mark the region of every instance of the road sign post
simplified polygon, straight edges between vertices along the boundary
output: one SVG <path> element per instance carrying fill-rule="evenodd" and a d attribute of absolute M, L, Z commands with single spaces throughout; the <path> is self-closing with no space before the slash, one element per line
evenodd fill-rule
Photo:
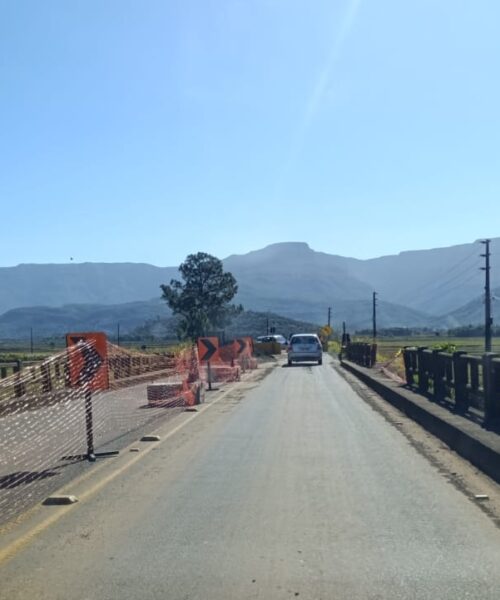
<path fill-rule="evenodd" d="M 90 462 L 94 462 L 96 458 L 94 450 L 93 423 L 92 393 L 89 388 L 85 392 L 85 410 L 86 428 L 87 450 L 87 458 Z"/>
<path fill-rule="evenodd" d="M 219 340 L 215 337 L 203 337 L 198 339 L 198 354 L 200 362 L 206 363 L 207 371 L 207 375 L 208 391 L 216 390 L 212 386 L 212 370 L 211 361 L 220 362 L 219 349 Z"/>
<path fill-rule="evenodd" d="M 87 453 L 70 457 L 74 459 L 86 459 L 90 462 L 95 462 L 97 458 L 114 456 L 118 455 L 120 451 L 112 451 L 96 453 L 94 447 L 93 414 L 93 390 L 105 390 L 109 387 L 107 361 L 107 340 L 105 334 L 96 332 L 90 333 L 77 333 L 67 334 L 66 341 L 69 352 L 68 359 L 69 365 L 70 385 L 84 391 L 84 401 Z"/>
<path fill-rule="evenodd" d="M 207 361 L 207 372 L 208 390 L 211 391 L 212 391 L 212 385 L 211 368 L 210 361 Z"/>

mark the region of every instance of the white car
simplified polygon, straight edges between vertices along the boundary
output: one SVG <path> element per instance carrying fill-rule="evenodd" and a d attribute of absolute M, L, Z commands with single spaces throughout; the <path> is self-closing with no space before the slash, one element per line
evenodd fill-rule
<path fill-rule="evenodd" d="M 322 358 L 323 350 L 321 342 L 319 338 L 316 334 L 304 333 L 306 334 L 295 334 L 291 337 L 288 348 L 288 365 L 290 365 L 294 362 L 313 361 L 317 361 L 320 366 L 322 363 Z"/>
<path fill-rule="evenodd" d="M 260 342 L 275 342 L 279 343 L 282 347 L 282 348 L 286 348 L 288 345 L 288 343 L 286 339 L 283 335 L 277 334 L 272 334 L 274 335 L 261 336 L 257 337 L 257 341 Z"/>

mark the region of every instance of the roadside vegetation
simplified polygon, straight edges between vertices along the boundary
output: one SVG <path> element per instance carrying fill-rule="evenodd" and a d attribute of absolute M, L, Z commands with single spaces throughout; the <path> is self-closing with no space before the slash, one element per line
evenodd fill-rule
<path fill-rule="evenodd" d="M 14 362 L 19 360 L 22 361 L 39 361 L 43 360 L 49 356 L 54 352 L 52 351 L 31 353 L 30 352 L 20 351 L 0 352 L 0 362 Z"/>

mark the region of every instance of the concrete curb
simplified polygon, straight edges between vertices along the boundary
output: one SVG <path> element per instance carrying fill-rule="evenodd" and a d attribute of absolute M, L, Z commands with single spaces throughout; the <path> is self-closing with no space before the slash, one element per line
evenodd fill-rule
<path fill-rule="evenodd" d="M 353 374 L 379 395 L 404 413 L 446 444 L 460 455 L 497 482 L 500 483 L 500 435 L 486 430 L 461 416 L 457 415 L 419 395 L 394 381 L 387 378 L 375 369 L 364 368 L 348 361 L 341 361 L 341 367 Z"/>

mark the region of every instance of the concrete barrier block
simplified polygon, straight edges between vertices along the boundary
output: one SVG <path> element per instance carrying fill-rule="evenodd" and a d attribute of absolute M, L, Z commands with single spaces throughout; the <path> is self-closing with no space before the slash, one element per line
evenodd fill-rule
<path fill-rule="evenodd" d="M 148 404 L 152 406 L 158 406 L 179 398 L 182 396 L 183 388 L 183 382 L 163 382 L 161 383 L 152 383 L 147 386 L 147 396 Z"/>

